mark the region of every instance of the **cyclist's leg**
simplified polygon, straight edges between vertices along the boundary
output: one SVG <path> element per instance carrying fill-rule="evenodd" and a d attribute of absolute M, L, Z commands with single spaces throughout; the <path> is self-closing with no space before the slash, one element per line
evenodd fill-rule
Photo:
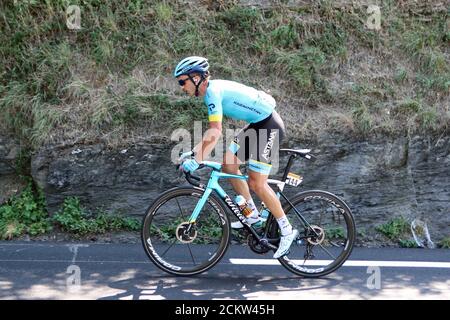
<path fill-rule="evenodd" d="M 244 163 L 248 160 L 250 153 L 250 146 L 252 145 L 249 141 L 248 135 L 254 134 L 256 139 L 255 129 L 254 131 L 251 123 L 242 129 L 237 133 L 229 147 L 224 156 L 223 171 L 231 174 L 242 175 L 239 169 L 240 164 Z M 241 179 L 229 179 L 236 193 L 243 195 L 246 200 L 250 200 L 253 202 L 248 185 L 246 181 Z M 252 144 L 256 145 L 256 141 Z"/>
<path fill-rule="evenodd" d="M 239 170 L 239 166 L 242 162 L 238 159 L 238 157 L 229 150 L 227 150 L 224 156 L 222 168 L 223 172 L 238 175 L 242 175 L 241 171 Z M 243 195 L 246 199 L 250 199 L 251 197 L 248 185 L 246 181 L 241 179 L 229 179 L 232 186 L 236 193 Z"/>
<path fill-rule="evenodd" d="M 274 254 L 274 258 L 279 258 L 288 253 L 292 243 L 298 235 L 298 231 L 293 229 L 282 208 L 280 201 L 273 190 L 268 186 L 267 180 L 272 167 L 271 163 L 274 152 L 272 150 L 278 150 L 280 142 L 284 135 L 284 125 L 281 119 L 275 111 L 274 114 L 258 128 L 258 139 L 261 143 L 261 146 L 258 142 L 258 149 L 256 153 L 251 154 L 249 162 L 249 186 L 267 206 L 276 219 L 281 231 L 281 237 L 278 249 Z"/>
<path fill-rule="evenodd" d="M 256 172 L 251 169 L 249 171 L 249 185 L 251 190 L 254 191 L 270 210 L 276 219 L 281 231 L 281 236 L 278 248 L 273 257 L 275 258 L 279 258 L 288 253 L 292 243 L 297 237 L 298 231 L 293 229 L 282 208 L 280 201 L 273 190 L 270 187 L 267 182 L 268 175 L 266 174 Z"/>
<path fill-rule="evenodd" d="M 257 137 L 256 132 L 252 127 L 252 123 L 244 128 L 235 136 L 234 140 L 230 145 L 224 157 L 224 165 L 223 167 L 225 172 L 238 175 L 242 175 L 239 169 L 239 165 L 245 162 L 249 158 L 249 154 L 257 151 L 252 151 L 257 144 Z M 236 193 L 244 196 L 252 210 L 252 214 L 247 218 L 249 223 L 253 224 L 255 223 L 262 222 L 262 220 L 259 216 L 259 212 L 254 202 L 246 180 L 238 179 L 229 179 Z M 239 222 L 233 222 L 230 226 L 234 229 L 238 229 L 243 228 L 243 225 Z"/>
<path fill-rule="evenodd" d="M 272 161 L 276 153 L 274 151 L 278 152 L 280 142 L 284 136 L 284 125 L 278 114 L 274 111 L 270 118 L 257 125 L 257 137 L 258 142 L 256 151 L 255 151 L 250 154 L 249 165 L 249 179 L 248 183 L 251 190 L 255 192 L 258 196 L 265 204 L 277 219 L 285 216 L 280 201 L 270 186 L 268 185 L 267 180 L 272 167 Z"/>
<path fill-rule="evenodd" d="M 281 236 L 279 245 L 277 250 L 274 254 L 273 258 L 279 258 L 287 254 L 292 243 L 298 237 L 298 230 L 293 230 L 291 225 L 282 208 L 280 201 L 272 189 L 267 182 L 268 175 L 254 171 L 250 168 L 249 173 L 249 185 L 251 190 L 254 191 L 272 213 L 276 219 L 281 231 Z"/>
<path fill-rule="evenodd" d="M 275 218 L 280 218 L 285 215 L 283 210 L 279 199 L 271 187 L 267 184 L 268 174 L 264 174 L 259 172 L 254 171 L 250 168 L 248 172 L 249 179 L 248 182 L 250 188 L 264 203 L 271 212 Z"/>

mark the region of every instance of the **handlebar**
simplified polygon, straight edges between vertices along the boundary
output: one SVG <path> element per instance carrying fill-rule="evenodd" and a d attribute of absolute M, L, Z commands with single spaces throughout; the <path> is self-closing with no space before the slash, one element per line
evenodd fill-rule
<path fill-rule="evenodd" d="M 193 175 L 189 172 L 183 172 L 187 181 L 192 185 L 195 186 L 202 188 L 204 188 L 204 185 L 201 183 L 195 182 L 201 180 L 201 178 L 197 176 Z M 200 164 L 199 168 L 197 170 L 202 168 L 206 166 L 204 164 Z M 179 170 L 180 165 L 177 165 L 177 170 Z M 194 181 L 195 179 L 196 181 Z"/>
<path fill-rule="evenodd" d="M 197 182 L 195 182 L 197 181 L 200 181 L 200 178 L 197 176 L 192 175 L 188 172 L 186 172 L 185 175 L 186 180 L 192 185 L 199 187 L 200 187 L 201 184 Z M 195 181 L 194 180 L 195 180 L 197 180 Z"/>

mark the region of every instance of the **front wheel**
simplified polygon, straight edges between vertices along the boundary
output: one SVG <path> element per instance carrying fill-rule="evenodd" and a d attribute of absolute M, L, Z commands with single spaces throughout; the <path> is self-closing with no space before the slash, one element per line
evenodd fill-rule
<path fill-rule="evenodd" d="M 211 194 L 202 209 L 195 223 L 191 225 L 188 221 L 197 204 L 204 193 L 203 189 L 192 187 L 183 187 L 169 190 L 158 197 L 148 209 L 143 220 L 141 236 L 143 246 L 148 256 L 157 267 L 171 274 L 182 276 L 190 276 L 204 272 L 216 264 L 224 255 L 228 246 L 230 234 L 230 226 L 227 214 L 220 201 L 215 195 Z"/>
<path fill-rule="evenodd" d="M 350 209 L 344 201 L 329 192 L 316 190 L 302 192 L 294 196 L 283 208 L 293 228 L 299 231 L 299 237 L 292 243 L 289 254 L 279 258 L 280 263 L 291 272 L 306 277 L 320 277 L 333 272 L 341 266 L 349 256 L 353 248 L 356 232 L 354 220 Z M 273 235 L 279 233 L 278 226 L 274 218 L 271 226 Z"/>

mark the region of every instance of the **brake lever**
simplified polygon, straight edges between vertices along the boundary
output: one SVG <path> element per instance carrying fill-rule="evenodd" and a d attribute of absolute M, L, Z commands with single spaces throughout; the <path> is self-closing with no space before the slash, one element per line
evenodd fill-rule
<path fill-rule="evenodd" d="M 193 175 L 189 172 L 186 172 L 186 175 L 188 179 L 191 178 L 195 180 L 200 181 L 201 179 L 200 177 Z"/>

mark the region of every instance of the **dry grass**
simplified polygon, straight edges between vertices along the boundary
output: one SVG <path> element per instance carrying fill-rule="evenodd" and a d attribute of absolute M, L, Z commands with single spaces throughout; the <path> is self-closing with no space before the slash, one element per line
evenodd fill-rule
<path fill-rule="evenodd" d="M 173 129 L 180 127 L 190 128 L 194 120 L 206 120 L 202 102 L 184 98 L 171 76 L 172 68 L 180 58 L 189 55 L 204 55 L 210 59 L 213 77 L 235 80 L 269 92 L 275 97 L 291 137 L 301 139 L 312 139 L 328 133 L 359 137 L 367 137 L 375 134 L 402 135 L 406 133 L 448 133 L 450 118 L 450 66 L 448 13 L 440 0 L 418 4 L 412 1 L 384 2 L 382 6 L 382 29 L 378 31 L 368 30 L 365 26 L 367 3 L 348 1 L 289 4 L 257 2 L 257 6 L 237 5 L 237 1 L 182 2 L 173 0 L 164 2 L 138 1 L 99 3 L 95 1 L 78 2 L 83 8 L 82 30 L 77 32 L 66 29 L 63 13 L 66 1 L 49 1 L 47 5 L 22 2 L 18 5 L 2 3 L 0 7 L 0 26 L 5 32 L 1 34 L 0 56 L 4 62 L 0 70 L 0 126 L 18 136 L 28 146 L 36 149 L 45 144 L 105 141 L 113 145 L 124 144 L 150 136 L 169 137 Z M 194 11 L 205 19 L 190 19 Z M 239 125 L 229 120 L 229 125 Z"/>

